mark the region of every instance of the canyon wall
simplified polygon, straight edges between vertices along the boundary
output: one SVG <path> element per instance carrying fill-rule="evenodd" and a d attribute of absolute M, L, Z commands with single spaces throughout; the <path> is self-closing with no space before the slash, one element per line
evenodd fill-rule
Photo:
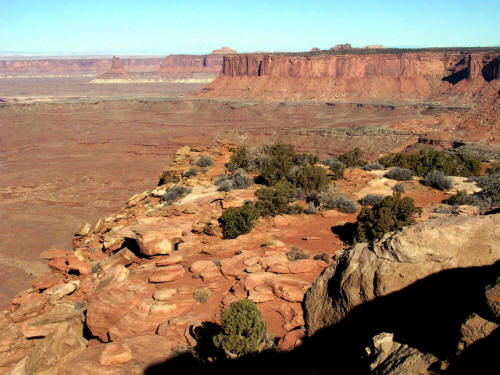
<path fill-rule="evenodd" d="M 471 99 L 466 94 L 472 94 L 490 81 L 500 78 L 500 51 L 494 50 L 490 52 L 465 53 L 460 51 L 452 52 L 363 53 L 327 54 L 253 54 L 224 56 L 221 75 L 213 82 L 203 89 L 199 95 L 209 97 L 290 100 L 307 100 L 314 99 L 347 101 L 351 100 L 372 101 L 415 101 L 444 100 L 457 101 Z"/>
<path fill-rule="evenodd" d="M 68 77 L 99 76 L 103 75 L 104 79 L 118 76 L 122 78 L 134 79 L 134 77 L 144 78 L 159 77 L 175 78 L 188 77 L 198 74 L 210 75 L 212 81 L 220 73 L 224 54 L 233 54 L 237 52 L 227 47 L 224 47 L 205 55 L 170 55 L 164 58 L 120 58 L 116 57 L 110 58 L 54 58 L 40 59 L 36 58 L 18 59 L 8 59 L 0 60 L 0 78 L 47 78 L 64 76 Z"/>
<path fill-rule="evenodd" d="M 44 77 L 71 76 L 75 77 L 80 76 L 101 74 L 110 69 L 112 62 L 112 58 L 46 58 L 48 59 L 0 60 L 0 78 Z M 124 58 L 120 60 L 127 71 L 134 72 L 155 71 L 160 67 L 162 58 Z"/>

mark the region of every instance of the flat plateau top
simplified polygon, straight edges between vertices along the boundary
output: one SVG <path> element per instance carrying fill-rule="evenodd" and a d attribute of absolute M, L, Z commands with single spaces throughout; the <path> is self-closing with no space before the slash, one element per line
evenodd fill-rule
<path fill-rule="evenodd" d="M 415 53 L 462 53 L 466 54 L 471 53 L 500 53 L 500 47 L 438 47 L 434 48 L 378 48 L 374 49 L 370 48 L 357 48 L 342 50 L 324 50 L 304 52 L 266 52 L 246 53 L 243 55 L 265 55 L 296 56 L 309 56 L 332 55 L 355 55 L 378 54 L 392 54 Z"/>

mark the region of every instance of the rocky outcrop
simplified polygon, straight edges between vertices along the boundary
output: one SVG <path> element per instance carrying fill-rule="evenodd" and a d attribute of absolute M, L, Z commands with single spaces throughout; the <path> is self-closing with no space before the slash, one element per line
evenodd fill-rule
<path fill-rule="evenodd" d="M 374 101 L 426 101 L 430 100 L 451 101 L 465 100 L 464 95 L 469 99 L 476 90 L 498 76 L 499 51 L 485 52 L 470 52 L 452 51 L 448 52 L 360 53 L 349 52 L 348 46 L 342 45 L 331 53 L 291 54 L 257 54 L 224 56 L 221 76 L 202 91 L 200 96 L 287 100 L 300 100 L 311 99 L 349 101 L 353 100 Z M 476 84 L 465 84 L 465 81 L 474 81 Z"/>
<path fill-rule="evenodd" d="M 272 247 L 260 246 L 268 239 L 265 230 L 233 240 L 223 240 L 217 223 L 224 201 L 230 205 L 241 201 L 241 192 L 218 192 L 212 181 L 213 176 L 222 172 L 233 144 L 219 147 L 181 148 L 175 153 L 173 163 L 166 170 L 184 170 L 193 166 L 201 155 L 209 154 L 216 162 L 213 167 L 193 178 L 173 174 L 182 185 L 190 186 L 192 192 L 174 204 L 167 205 L 160 198 L 175 183 L 169 182 L 131 197 L 121 212 L 98 220 L 94 225 L 83 223 L 74 230 L 72 250 L 52 249 L 41 254 L 51 265 L 51 272 L 32 281 L 33 288 L 21 293 L 12 301 L 10 310 L 0 314 L 0 374 L 12 369 L 12 374 L 76 374 L 80 373 L 111 374 L 142 374 L 149 365 L 171 356 L 173 351 L 191 348 L 197 344 L 192 331 L 204 322 L 217 323 L 221 310 L 233 301 L 250 297 L 262 313 L 271 332 L 284 350 L 291 350 L 302 342 L 304 321 L 301 305 L 305 292 L 327 264 L 323 260 L 307 259 L 290 261 L 286 255 L 290 248 L 278 240 Z M 207 302 L 196 297 L 200 289 L 209 295 Z"/>
<path fill-rule="evenodd" d="M 386 235 L 382 240 L 373 244 L 358 244 L 352 249 L 340 255 L 335 263 L 324 271 L 307 293 L 304 302 L 307 331 L 310 336 L 322 328 L 341 322 L 358 306 L 407 288 L 418 281 L 446 270 L 471 267 L 489 266 L 500 260 L 500 214 L 485 216 L 445 218 L 427 221 L 404 229 L 399 233 Z"/>
<path fill-rule="evenodd" d="M 431 354 L 423 353 L 412 347 L 394 341 L 394 335 L 390 333 L 382 333 L 373 337 L 371 345 L 365 349 L 369 358 L 371 373 L 375 375 L 410 375 L 414 374 L 423 375 L 435 373 L 428 368 L 439 360 Z"/>

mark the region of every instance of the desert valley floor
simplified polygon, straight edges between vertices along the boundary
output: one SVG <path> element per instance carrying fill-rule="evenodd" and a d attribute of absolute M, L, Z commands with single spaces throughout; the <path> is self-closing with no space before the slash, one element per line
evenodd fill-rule
<path fill-rule="evenodd" d="M 90 94 L 99 98 L 90 99 L 52 89 L 60 86 L 53 82 L 42 87 L 27 88 L 27 95 L 17 103 L 0 103 L 0 146 L 1 150 L 0 179 L 0 231 L 3 235 L 0 247 L 0 282 L 2 286 L 0 302 L 2 306 L 21 289 L 29 286 L 29 279 L 46 271 L 46 263 L 39 259 L 39 252 L 52 247 L 70 248 L 72 231 L 81 222 L 95 222 L 99 217 L 117 211 L 130 196 L 155 184 L 162 169 L 170 160 L 174 151 L 185 144 L 198 145 L 214 144 L 217 139 L 231 139 L 238 142 L 286 141 L 294 143 L 300 150 L 320 152 L 323 156 L 335 154 L 360 145 L 371 158 L 419 140 L 410 129 L 397 129 L 396 124 L 431 118 L 440 112 L 459 112 L 463 110 L 441 108 L 430 110 L 424 106 L 347 104 L 319 102 L 216 101 L 189 97 L 190 92 L 199 89 L 199 85 L 172 85 L 156 85 L 148 94 L 140 87 L 127 88 L 122 86 L 88 89 Z M 10 91 L 14 97 L 21 92 Z M 159 98 L 167 92 L 171 96 Z M 80 86 L 73 82 L 75 91 Z M 110 98 L 108 90 L 116 95 Z M 46 95 L 54 90 L 55 96 Z M 130 95 L 136 98 L 122 99 Z"/>

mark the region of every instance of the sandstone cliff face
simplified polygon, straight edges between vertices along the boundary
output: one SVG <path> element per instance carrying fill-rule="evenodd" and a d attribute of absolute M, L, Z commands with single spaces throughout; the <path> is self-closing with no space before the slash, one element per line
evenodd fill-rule
<path fill-rule="evenodd" d="M 437 98 L 462 80 L 480 80 L 485 83 L 498 78 L 499 55 L 492 53 L 428 52 L 417 53 L 379 54 L 335 54 L 287 55 L 267 54 L 233 55 L 224 57 L 221 76 L 202 92 L 201 96 L 224 97 L 237 97 L 263 99 L 293 100 L 310 99 L 339 100 L 410 100 L 420 101 Z"/>
<path fill-rule="evenodd" d="M 223 55 L 219 54 L 210 54 L 206 55 L 168 55 L 163 61 L 157 73 L 170 74 L 183 72 L 184 73 L 211 73 L 216 74 L 221 71 L 223 60 Z"/>

